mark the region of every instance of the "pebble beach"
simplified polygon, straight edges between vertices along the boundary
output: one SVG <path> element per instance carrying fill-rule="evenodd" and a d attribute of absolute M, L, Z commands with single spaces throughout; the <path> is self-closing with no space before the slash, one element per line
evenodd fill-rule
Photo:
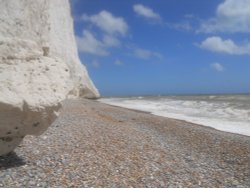
<path fill-rule="evenodd" d="M 223 132 L 210 128 L 178 120 L 157 116 L 144 112 L 106 105 L 97 101 L 78 99 L 65 101 L 59 117 L 47 131 L 40 136 L 26 136 L 20 146 L 13 152 L 0 158 L 0 187 L 59 187 L 103 187 L 120 188 L 133 187 L 137 188 L 194 187 L 223 187 L 246 188 L 250 187 L 250 137 L 241 135 Z"/>

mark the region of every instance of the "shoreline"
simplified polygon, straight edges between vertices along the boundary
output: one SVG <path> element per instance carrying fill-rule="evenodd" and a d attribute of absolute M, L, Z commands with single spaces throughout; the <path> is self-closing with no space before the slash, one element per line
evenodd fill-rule
<path fill-rule="evenodd" d="M 204 128 L 211 129 L 217 131 L 224 132 L 222 133 L 237 134 L 235 135 L 250 137 L 250 136 L 245 135 L 231 132 L 224 131 L 208 126 L 196 123 L 195 123 L 188 121 L 180 119 L 168 117 L 163 116 L 151 113 L 152 112 L 148 112 L 146 111 L 140 110 L 119 106 L 114 105 L 105 103 L 100 101 L 97 101 L 103 104 L 118 108 L 120 108 L 136 112 L 137 113 L 141 113 L 148 114 L 159 117 L 164 118 L 166 118 L 168 120 L 173 120 L 185 123 L 186 124 L 191 124 L 197 126 L 206 127 Z"/>
<path fill-rule="evenodd" d="M 223 132 L 212 128 L 164 117 L 157 116 L 150 113 L 113 106 L 96 101 L 82 99 L 80 100 L 68 100 L 64 102 L 60 116 L 44 134 L 38 137 L 26 136 L 22 144 L 11 154 L 0 158 L 0 184 L 9 187 L 134 187 L 234 187 L 250 187 L 250 138 L 246 136 Z"/>
<path fill-rule="evenodd" d="M 135 109 L 127 107 L 117 105 L 113 104 L 106 103 L 99 100 L 96 101 L 98 102 L 115 107 L 122 108 L 129 110 L 136 111 L 134 112 L 138 112 L 154 115 L 160 117 L 161 117 L 169 119 L 173 119 L 178 121 L 182 121 L 187 123 L 189 124 L 193 124 L 199 126 L 201 126 L 213 129 L 219 131 L 232 134 L 236 134 L 238 135 L 250 137 L 250 134 L 245 134 L 237 132 L 231 130 L 229 131 L 228 129 L 228 131 L 224 129 L 221 129 L 217 127 L 204 124 L 203 124 L 199 122 L 193 122 L 188 120 L 182 119 L 171 117 L 160 115 L 157 114 L 152 112 L 140 110 L 141 109 Z"/>

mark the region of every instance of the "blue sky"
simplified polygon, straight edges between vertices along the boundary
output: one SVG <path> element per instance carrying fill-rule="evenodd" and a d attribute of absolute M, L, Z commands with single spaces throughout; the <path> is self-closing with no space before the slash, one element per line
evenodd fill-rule
<path fill-rule="evenodd" d="M 250 93 L 250 0 L 187 0 L 137 0 L 71 0 L 75 27 L 75 33 L 81 61 L 85 64 L 93 81 L 103 96 L 142 95 L 183 94 L 206 93 Z"/>

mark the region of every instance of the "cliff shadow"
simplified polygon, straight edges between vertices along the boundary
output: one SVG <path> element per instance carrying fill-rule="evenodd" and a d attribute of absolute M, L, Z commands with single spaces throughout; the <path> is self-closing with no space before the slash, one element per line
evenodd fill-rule
<path fill-rule="evenodd" d="M 14 152 L 12 152 L 8 154 L 3 156 L 0 156 L 0 171 L 5 170 L 10 168 L 19 167 L 25 165 L 26 163 L 21 157 L 17 156 L 18 155 Z"/>

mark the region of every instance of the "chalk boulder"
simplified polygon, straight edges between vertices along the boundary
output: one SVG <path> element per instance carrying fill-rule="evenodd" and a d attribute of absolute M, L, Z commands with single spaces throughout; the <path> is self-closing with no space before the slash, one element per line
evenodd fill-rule
<path fill-rule="evenodd" d="M 68 97 L 98 98 L 99 94 L 97 90 L 90 79 L 86 70 L 79 60 L 73 29 L 73 22 L 70 10 L 69 0 L 0 0 L 0 155 L 7 154 L 20 144 L 25 135 L 39 135 L 47 129 L 55 119 L 61 106 L 61 101 Z"/>

